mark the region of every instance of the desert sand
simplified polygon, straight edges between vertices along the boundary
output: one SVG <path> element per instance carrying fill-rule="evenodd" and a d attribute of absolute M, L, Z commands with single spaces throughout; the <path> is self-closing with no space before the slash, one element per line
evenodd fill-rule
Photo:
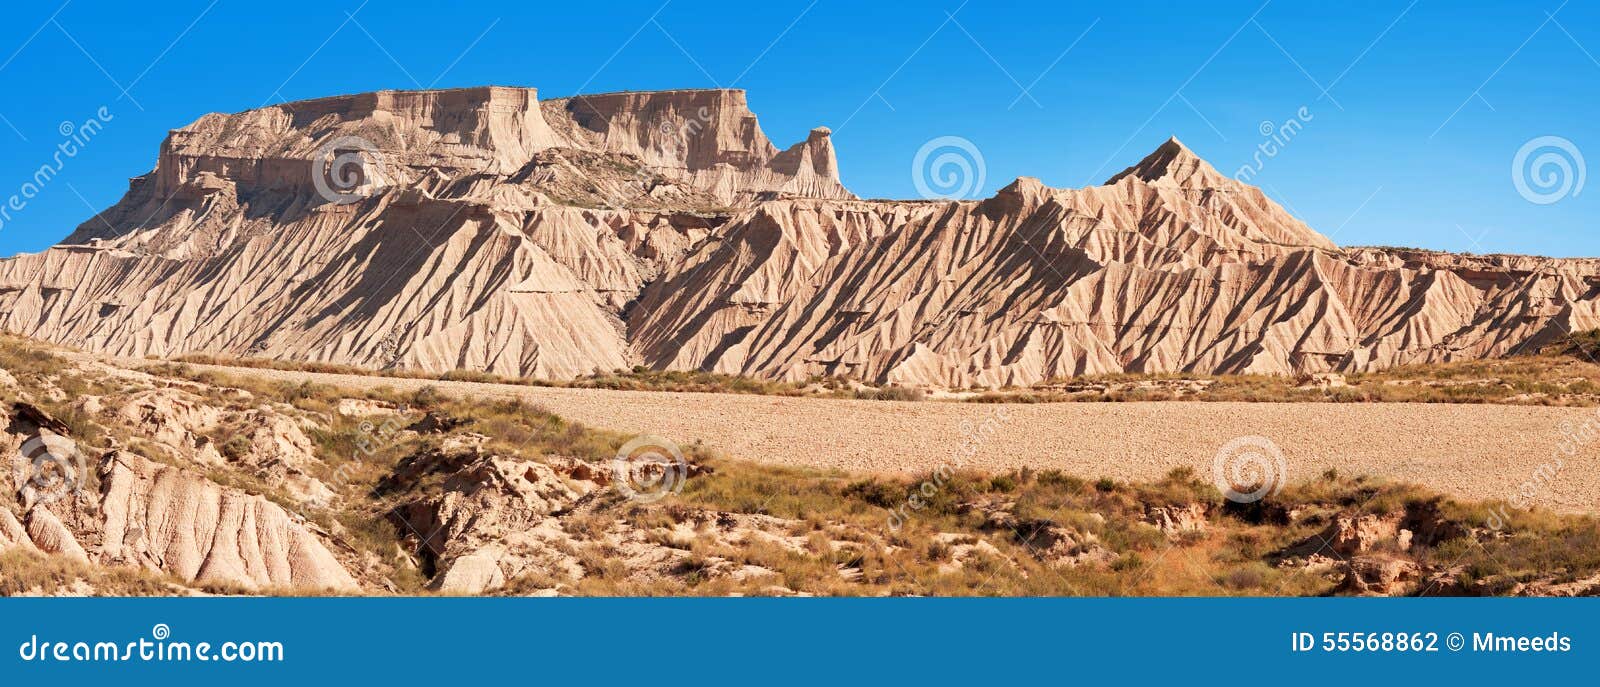
<path fill-rule="evenodd" d="M 1412 482 L 1467 499 L 1513 499 L 1524 493 L 1527 503 L 1565 512 L 1600 512 L 1600 445 L 1593 441 L 1600 426 L 1597 409 L 1464 404 L 1155 402 L 1014 404 L 876 401 L 727 394 L 575 389 L 313 373 L 250 368 L 195 366 L 248 377 L 317 382 L 358 389 L 388 386 L 402 391 L 432 386 L 446 393 L 477 397 L 519 398 L 593 427 L 657 435 L 681 442 L 703 441 L 735 458 L 773 464 L 854 471 L 920 473 L 945 465 L 991 471 L 1055 468 L 1083 477 L 1140 480 L 1157 478 L 1181 465 L 1209 477 L 1222 447 L 1240 437 L 1264 436 L 1282 450 L 1287 481 L 1314 479 L 1331 467 L 1346 475 L 1367 475 Z"/>

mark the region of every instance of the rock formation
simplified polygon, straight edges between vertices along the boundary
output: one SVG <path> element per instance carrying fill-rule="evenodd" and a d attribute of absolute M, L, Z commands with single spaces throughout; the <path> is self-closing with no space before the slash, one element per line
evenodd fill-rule
<path fill-rule="evenodd" d="M 432 581 L 433 588 L 450 593 L 476 593 L 503 586 L 507 580 L 529 570 L 560 570 L 582 575 L 582 567 L 565 552 L 568 539 L 552 513 L 569 508 L 583 495 L 576 488 L 595 488 L 593 482 L 567 481 L 547 464 L 485 455 L 480 447 L 482 441 L 453 441 L 444 449 L 409 457 L 380 488 L 386 492 L 404 492 L 430 475 L 444 476 L 441 494 L 410 501 L 392 513 L 405 528 L 427 536 L 419 543 L 422 555 L 439 571 Z"/>
<path fill-rule="evenodd" d="M 1224 176 L 1175 139 L 1101 186 L 1059 190 L 1022 177 L 984 201 L 859 201 L 842 186 L 827 128 L 781 151 L 766 138 L 738 90 L 630 92 L 540 101 L 533 89 L 488 87 L 445 91 L 383 92 L 282 104 L 232 115 L 209 114 L 167 137 L 154 171 L 132 180 L 127 195 L 50 250 L 0 261 L 0 329 L 117 356 L 167 356 L 200 352 L 442 372 L 457 369 L 557 379 L 643 364 L 658 369 L 700 369 L 787 380 L 839 374 L 868 382 L 947 387 L 1029 385 L 1055 378 L 1105 372 L 1313 373 L 1508 355 L 1568 331 L 1599 327 L 1600 260 L 1444 254 L 1388 248 L 1340 249 L 1252 187 Z"/>
<path fill-rule="evenodd" d="M 195 470 L 158 462 L 127 451 L 112 450 L 91 461 L 80 454 L 91 447 L 54 433 L 21 411 L 29 406 L 14 404 L 9 413 L 0 409 L 0 459 L 12 468 L 28 455 L 28 437 L 49 433 L 65 444 L 51 444 L 53 457 L 92 470 L 98 486 L 90 489 L 89 474 L 74 474 L 74 489 L 51 492 L 49 498 L 36 498 L 28 485 L 15 482 L 22 473 L 5 472 L 2 504 L 16 494 L 23 521 L 0 505 L 0 549 L 19 547 L 104 566 L 127 566 L 167 573 L 187 583 L 250 591 L 279 590 L 358 592 L 360 585 L 333 551 L 339 547 L 331 534 L 262 495 L 218 484 Z M 219 409 L 200 403 L 176 405 L 160 390 L 140 393 L 149 407 L 152 398 L 164 417 L 190 419 L 221 416 Z M 159 441 L 169 435 L 172 424 L 129 426 L 142 440 Z M 197 451 L 181 459 L 204 463 L 204 455 Z M 210 447 L 184 434 L 183 445 Z M 272 445 L 257 436 L 250 443 Z"/>
<path fill-rule="evenodd" d="M 101 466 L 103 538 L 99 555 L 105 563 L 131 561 L 176 574 L 185 581 L 240 585 L 247 589 L 276 588 L 322 589 L 345 592 L 357 591 L 358 585 L 310 525 L 262 496 L 220 487 L 197 475 L 128 453 L 116 453 L 104 459 Z"/>

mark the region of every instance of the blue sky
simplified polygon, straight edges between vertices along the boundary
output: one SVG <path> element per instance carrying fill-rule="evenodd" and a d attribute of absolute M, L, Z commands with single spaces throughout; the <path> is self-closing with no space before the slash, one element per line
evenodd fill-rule
<path fill-rule="evenodd" d="M 1262 165 L 1253 182 L 1341 245 L 1380 244 L 1481 252 L 1600 256 L 1600 189 L 1556 193 L 1543 204 L 1529 202 L 1513 183 L 1512 162 L 1526 142 L 1545 135 L 1570 141 L 1568 187 L 1577 181 L 1577 157 L 1600 161 L 1600 4 L 1586 0 L 1331 2 L 992 2 L 864 3 L 851 1 L 527 3 L 245 2 L 241 0 L 107 3 L 77 0 L 11 5 L 0 31 L 0 161 L 0 203 L 19 191 L 56 152 L 63 122 L 82 124 L 104 106 L 111 120 L 22 207 L 0 218 L 0 256 L 45 248 L 121 196 L 128 178 L 150 170 L 165 133 L 211 111 L 234 112 L 286 100 L 382 89 L 502 84 L 538 87 L 544 97 L 615 90 L 721 86 L 745 88 L 766 132 L 780 147 L 799 140 L 815 125 L 832 127 L 845 185 L 865 197 L 916 197 L 911 163 L 923 143 L 944 135 L 969 139 L 983 157 L 983 196 L 1024 174 L 1063 188 L 1098 184 L 1174 135 L 1230 175 L 1257 153 L 1263 122 L 1281 124 L 1306 108 L 1305 127 Z"/>

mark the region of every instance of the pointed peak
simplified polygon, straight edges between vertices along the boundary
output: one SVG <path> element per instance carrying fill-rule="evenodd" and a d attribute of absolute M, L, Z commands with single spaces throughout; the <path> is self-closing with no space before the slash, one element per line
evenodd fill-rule
<path fill-rule="evenodd" d="M 1237 237 L 1246 241 L 1270 243 L 1282 246 L 1306 246 L 1329 250 L 1337 249 L 1335 244 L 1303 223 L 1256 188 L 1242 181 L 1225 175 L 1197 155 L 1175 137 L 1171 137 L 1144 159 L 1111 178 L 1106 185 L 1118 185 L 1122 182 L 1148 190 L 1178 191 L 1179 196 L 1188 198 L 1221 196 L 1224 202 L 1233 206 L 1238 217 L 1247 217 L 1236 229 Z"/>
<path fill-rule="evenodd" d="M 1014 212 L 1025 206 L 1039 205 L 1052 196 L 1054 190 L 1044 184 L 1037 177 L 1019 176 L 1014 181 L 1002 188 L 993 196 L 983 201 L 980 205 L 989 214 L 993 216 L 999 213 Z"/>
<path fill-rule="evenodd" d="M 1198 156 L 1175 136 L 1170 136 L 1168 140 L 1158 147 L 1156 153 L 1165 153 L 1173 157 L 1186 157 L 1198 159 Z"/>
<path fill-rule="evenodd" d="M 1011 183 L 1001 189 L 999 193 L 1035 193 L 1046 192 L 1050 189 L 1038 178 L 1029 176 L 1019 176 Z"/>
<path fill-rule="evenodd" d="M 1133 176 L 1151 183 L 1167 177 L 1179 183 L 1199 173 L 1217 175 L 1217 171 L 1180 141 L 1176 136 L 1172 136 L 1138 163 L 1122 171 L 1108 180 L 1107 185 L 1115 184 L 1125 177 Z"/>

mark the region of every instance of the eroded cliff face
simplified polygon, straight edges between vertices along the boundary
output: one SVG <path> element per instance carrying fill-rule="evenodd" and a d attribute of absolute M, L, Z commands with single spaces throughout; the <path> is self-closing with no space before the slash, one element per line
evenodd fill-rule
<path fill-rule="evenodd" d="M 561 101 L 541 107 L 533 90 L 492 87 L 451 91 L 387 92 L 298 102 L 232 115 L 208 115 L 170 135 L 153 172 L 133 180 L 125 199 L 80 227 L 56 249 L 0 262 L 0 329 L 116 354 L 162 356 L 201 350 L 421 369 L 466 368 L 558 378 L 631 365 L 634 359 L 619 315 L 645 284 L 726 219 L 729 202 L 824 188 L 841 195 L 825 135 L 780 154 L 761 133 L 738 91 L 695 91 L 617 96 L 646 108 L 598 134 L 567 116 Z"/>
<path fill-rule="evenodd" d="M 1504 256 L 1459 256 L 1393 249 L 1340 250 L 1255 189 L 1225 177 L 1174 139 L 1103 186 L 1063 191 L 1024 177 L 982 202 L 923 203 L 791 201 L 765 204 L 727 224 L 718 243 L 706 245 L 646 290 L 630 321 L 636 345 L 650 365 L 662 368 L 697 368 L 795 380 L 821 374 L 841 374 L 871 381 L 956 387 L 1022 385 L 1082 374 L 1116 372 L 1282 373 L 1374 369 L 1400 364 L 1501 356 L 1563 332 L 1600 326 L 1594 307 L 1597 261 Z"/>
<path fill-rule="evenodd" d="M 48 251 L 0 261 L 0 329 L 100 352 L 136 356 L 208 352 L 435 371 L 468 369 L 558 379 L 641 364 L 664 369 L 703 369 L 785 379 L 840 373 L 870 382 L 947 386 L 1027 384 L 1083 373 L 1188 371 L 1213 373 L 1365 370 L 1398 364 L 1505 355 L 1565 331 L 1595 328 L 1597 261 L 1504 256 L 1456 256 L 1401 249 L 1340 249 L 1253 188 L 1221 174 L 1175 139 L 1101 186 L 1055 190 L 1025 177 L 981 202 L 859 201 L 840 184 L 830 136 L 824 127 L 781 151 L 763 135 L 740 90 L 617 93 L 540 101 L 532 89 L 489 87 L 446 91 L 384 92 L 284 104 L 233 115 L 208 115 L 169 136 L 154 171 L 132 181 L 127 196 Z"/>
<path fill-rule="evenodd" d="M 812 130 L 807 139 L 780 152 L 764 135 L 754 114 L 749 110 L 743 90 L 695 90 L 689 91 L 629 92 L 565 98 L 545 102 L 545 115 L 566 139 L 583 147 L 618 152 L 638 157 L 652 168 L 682 178 L 728 203 L 764 199 L 784 195 L 837 199 L 855 198 L 839 181 L 829 130 L 823 126 Z"/>

